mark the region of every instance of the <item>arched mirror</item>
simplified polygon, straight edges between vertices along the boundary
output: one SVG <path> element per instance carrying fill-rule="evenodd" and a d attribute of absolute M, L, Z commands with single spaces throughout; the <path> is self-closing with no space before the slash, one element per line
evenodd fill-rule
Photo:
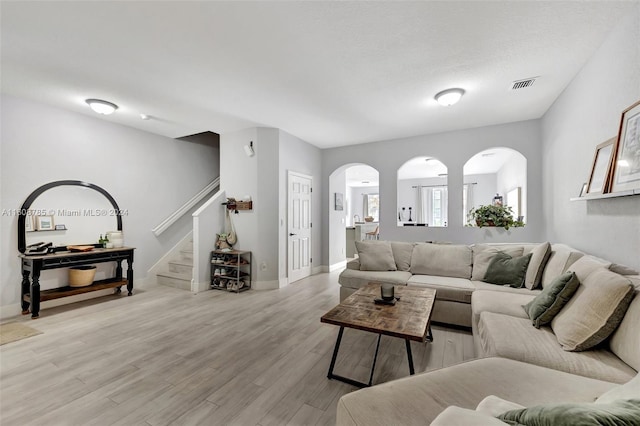
<path fill-rule="evenodd" d="M 448 167 L 436 158 L 426 156 L 414 157 L 405 163 L 397 170 L 397 226 L 417 226 L 444 227 L 448 226 Z"/>
<path fill-rule="evenodd" d="M 498 147 L 478 152 L 465 163 L 463 171 L 464 178 L 463 199 L 463 217 L 464 225 L 474 225 L 473 219 L 470 215 L 470 211 L 481 206 L 499 203 L 511 207 L 515 220 L 526 222 L 527 205 L 526 201 L 527 187 L 527 160 L 521 153 L 510 148 Z"/>
<path fill-rule="evenodd" d="M 64 248 L 68 245 L 97 243 L 100 235 L 109 231 L 122 230 L 122 212 L 113 198 L 107 191 L 96 185 L 80 181 L 67 180 L 53 182 L 43 185 L 28 196 L 21 208 L 18 220 L 18 248 L 21 253 L 25 252 L 26 246 L 39 242 L 52 242 L 54 247 Z"/>

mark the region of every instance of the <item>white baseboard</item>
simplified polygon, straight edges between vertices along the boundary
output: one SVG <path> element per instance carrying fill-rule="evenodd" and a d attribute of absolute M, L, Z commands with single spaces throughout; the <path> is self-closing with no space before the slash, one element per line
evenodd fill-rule
<path fill-rule="evenodd" d="M 329 268 L 328 272 L 332 272 L 337 270 L 346 268 L 347 261 L 345 259 L 344 261 L 338 262 L 333 264 L 329 266 Z"/>
<path fill-rule="evenodd" d="M 314 266 L 312 269 L 312 270 L 311 274 L 314 275 L 325 272 L 328 272 L 328 268 L 325 266 L 322 265 L 318 266 Z"/>
<path fill-rule="evenodd" d="M 289 285 L 289 282 L 287 277 L 283 277 L 279 279 L 279 288 L 283 288 Z"/>
<path fill-rule="evenodd" d="M 278 289 L 280 284 L 279 280 L 272 280 L 270 281 L 255 281 L 251 283 L 252 289 L 259 290 L 267 290 Z"/>

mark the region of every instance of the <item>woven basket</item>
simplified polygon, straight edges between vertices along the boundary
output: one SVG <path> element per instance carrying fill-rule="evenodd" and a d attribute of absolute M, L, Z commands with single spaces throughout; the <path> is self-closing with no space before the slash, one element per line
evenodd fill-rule
<path fill-rule="evenodd" d="M 82 287 L 87 286 L 92 284 L 95 276 L 96 270 L 96 266 L 90 265 L 88 266 L 79 266 L 70 268 L 68 273 L 69 277 L 69 287 Z"/>

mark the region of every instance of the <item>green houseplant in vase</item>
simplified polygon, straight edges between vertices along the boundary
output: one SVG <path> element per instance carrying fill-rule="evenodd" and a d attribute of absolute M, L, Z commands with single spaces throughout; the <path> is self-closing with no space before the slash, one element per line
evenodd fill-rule
<path fill-rule="evenodd" d="M 525 224 L 521 221 L 514 220 L 512 208 L 508 206 L 500 205 L 483 205 L 469 211 L 468 219 L 471 226 L 474 224 L 479 227 L 501 227 L 507 230 L 511 227 L 521 227 Z"/>

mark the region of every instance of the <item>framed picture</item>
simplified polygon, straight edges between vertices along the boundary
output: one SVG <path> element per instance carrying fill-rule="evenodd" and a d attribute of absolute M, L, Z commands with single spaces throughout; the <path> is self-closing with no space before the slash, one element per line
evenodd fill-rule
<path fill-rule="evenodd" d="M 615 144 L 614 156 L 615 160 L 613 166 L 612 178 L 610 188 L 610 192 L 618 192 L 635 189 L 640 189 L 640 101 L 639 101 L 623 111 L 616 146 Z"/>
<path fill-rule="evenodd" d="M 617 138 L 614 137 L 598 145 L 597 145 L 592 164 L 591 171 L 587 185 L 586 194 L 602 194 L 608 192 L 609 188 L 611 169 L 613 163 L 615 143 Z"/>
<path fill-rule="evenodd" d="M 37 216 L 36 219 L 36 226 L 38 231 L 51 230 L 55 229 L 54 228 L 54 223 L 53 216 Z"/>
<path fill-rule="evenodd" d="M 26 232 L 30 232 L 35 231 L 34 224 L 34 217 L 31 215 L 26 215 L 25 218 L 25 230 Z"/>
<path fill-rule="evenodd" d="M 344 195 L 341 193 L 335 193 L 335 210 L 340 210 L 341 212 L 344 208 Z"/>

